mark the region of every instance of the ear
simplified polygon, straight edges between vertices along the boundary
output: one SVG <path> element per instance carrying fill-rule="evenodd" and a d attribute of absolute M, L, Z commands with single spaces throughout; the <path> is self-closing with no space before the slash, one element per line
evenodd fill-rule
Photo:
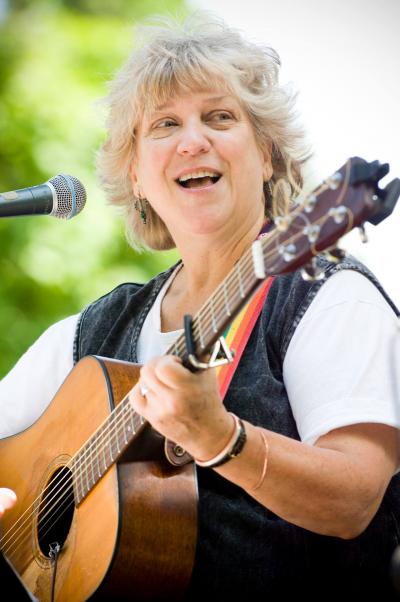
<path fill-rule="evenodd" d="M 264 182 L 269 181 L 273 175 L 272 158 L 272 141 L 271 143 L 265 144 L 261 150 L 262 154 L 263 168 L 263 178 Z"/>
<path fill-rule="evenodd" d="M 272 163 L 270 159 L 269 161 L 264 163 L 263 172 L 263 178 L 264 182 L 269 181 L 271 178 L 273 174 L 273 172 Z"/>
<path fill-rule="evenodd" d="M 130 179 L 132 184 L 133 190 L 135 197 L 139 198 L 140 196 L 140 190 L 137 173 L 136 167 L 133 161 L 130 166 L 129 171 Z"/>

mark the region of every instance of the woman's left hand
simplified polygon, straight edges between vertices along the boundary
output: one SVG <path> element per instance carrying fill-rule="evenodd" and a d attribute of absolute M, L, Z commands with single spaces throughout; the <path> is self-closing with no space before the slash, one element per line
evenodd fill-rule
<path fill-rule="evenodd" d="M 183 366 L 180 358 L 172 355 L 165 355 L 153 359 L 141 368 L 139 381 L 130 392 L 130 401 L 135 411 L 145 418 L 155 429 L 167 438 L 179 444 L 196 459 L 206 460 L 219 453 L 231 436 L 234 426 L 233 419 L 224 406 L 219 393 L 215 369 L 192 373 Z"/>

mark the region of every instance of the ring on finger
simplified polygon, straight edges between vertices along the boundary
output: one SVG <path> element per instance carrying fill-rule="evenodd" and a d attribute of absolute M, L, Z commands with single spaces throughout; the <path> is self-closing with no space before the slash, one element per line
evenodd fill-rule
<path fill-rule="evenodd" d="M 149 391 L 148 387 L 144 384 L 142 385 L 140 385 L 140 392 L 143 397 L 147 397 L 146 396 Z"/>

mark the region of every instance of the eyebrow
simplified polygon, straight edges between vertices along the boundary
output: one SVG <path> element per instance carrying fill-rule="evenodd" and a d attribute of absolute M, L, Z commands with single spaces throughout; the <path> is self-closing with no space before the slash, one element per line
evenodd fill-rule
<path fill-rule="evenodd" d="M 223 95 L 215 97 L 207 98 L 206 97 L 205 101 L 210 103 L 214 103 L 219 102 L 227 98 L 233 98 L 232 96 L 228 95 Z M 165 103 L 154 108 L 153 114 L 154 113 L 160 112 L 162 111 L 169 108 L 172 104 L 172 100 L 173 99 L 169 100 Z"/>

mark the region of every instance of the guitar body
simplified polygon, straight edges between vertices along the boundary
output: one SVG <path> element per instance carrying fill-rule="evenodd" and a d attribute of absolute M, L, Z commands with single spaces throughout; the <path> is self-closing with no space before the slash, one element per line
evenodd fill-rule
<path fill-rule="evenodd" d="M 93 600 L 162 600 L 179 598 L 189 581 L 193 564 L 197 531 L 197 488 L 193 463 L 177 468 L 167 462 L 163 452 L 164 439 L 147 425 L 117 461 L 110 467 L 79 504 L 60 505 L 58 522 L 49 530 L 55 504 L 46 502 L 47 515 L 42 516 L 44 492 L 56 474 L 66 482 L 61 470 L 86 442 L 138 379 L 140 366 L 88 355 L 76 365 L 45 412 L 31 427 L 19 434 L 0 441 L 0 483 L 15 490 L 18 497 L 15 507 L 6 513 L 2 522 L 2 550 L 28 589 L 42 602 L 50 602 L 54 565 L 49 556 L 49 545 L 57 540 L 62 546 L 57 563 L 54 599 L 58 602 L 81 602 L 93 596 Z"/>

